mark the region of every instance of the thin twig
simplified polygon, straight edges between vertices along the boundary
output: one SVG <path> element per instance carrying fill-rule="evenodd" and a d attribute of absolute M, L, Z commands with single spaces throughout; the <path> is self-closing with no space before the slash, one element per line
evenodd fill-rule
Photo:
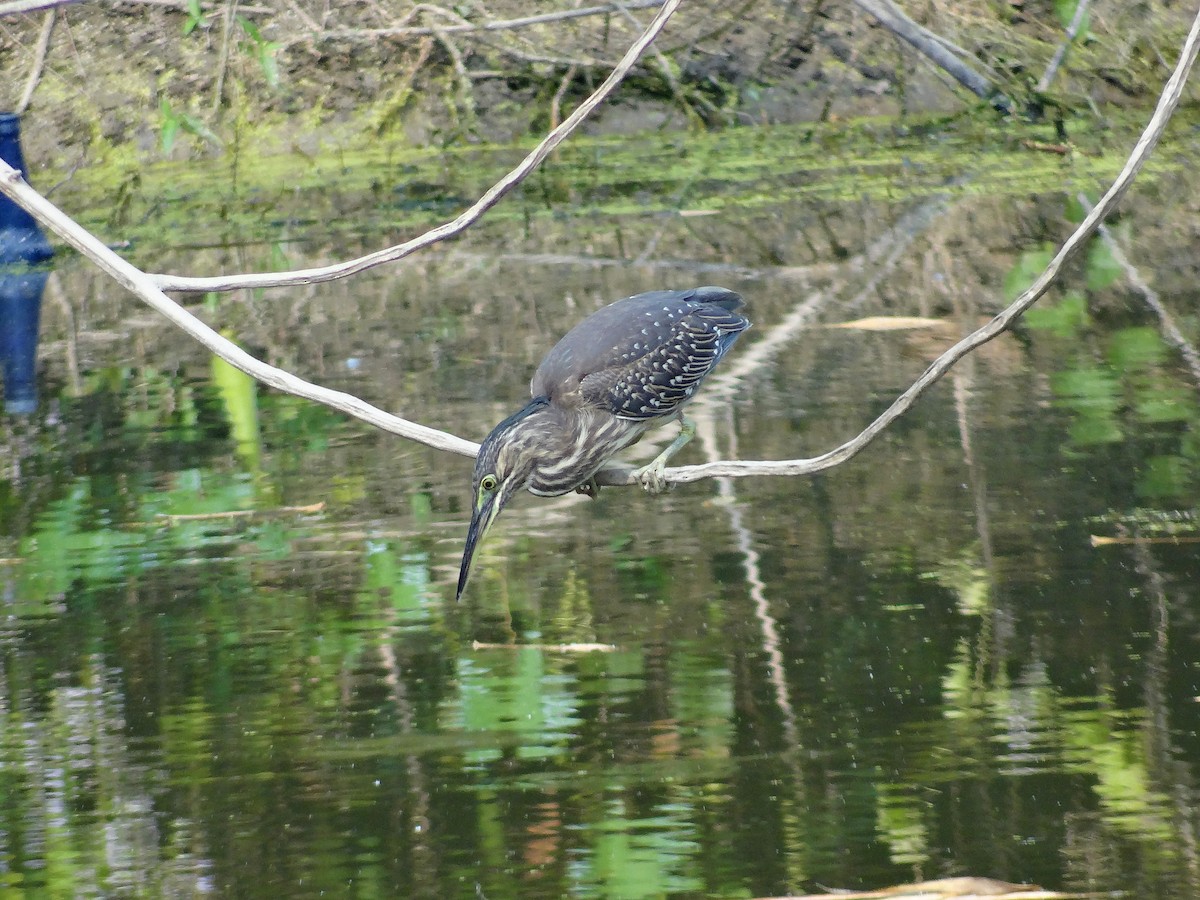
<path fill-rule="evenodd" d="M 1069 48 L 1073 43 L 1083 22 L 1090 4 L 1090 0 L 1077 0 L 1075 11 L 1071 21 L 1068 25 L 1064 39 L 1059 45 L 1042 77 L 1036 86 L 1036 91 L 1043 94 L 1048 90 L 1062 63 Z"/>
<path fill-rule="evenodd" d="M 489 32 L 519 29 L 566 20 L 613 13 L 622 7 L 629 9 L 661 8 L 667 4 L 660 0 L 630 0 L 624 4 L 611 3 L 534 15 L 506 20 L 499 20 L 477 24 L 472 23 L 444 26 L 443 30 L 448 33 Z M 434 28 L 427 26 L 400 26 L 394 27 L 367 29 L 327 29 L 318 36 L 324 38 L 351 38 L 404 37 L 436 34 Z"/>
<path fill-rule="evenodd" d="M 12 2 L 0 3 L 0 16 L 25 14 L 45 9 L 53 9 L 57 7 L 80 1 L 81 0 L 12 0 Z"/>
<path fill-rule="evenodd" d="M 232 37 L 232 33 L 237 5 L 237 0 L 229 0 L 223 9 L 223 21 L 221 46 L 218 64 L 218 71 L 213 100 L 213 112 L 217 113 L 222 105 L 225 80 L 229 63 L 229 53 Z"/>
<path fill-rule="evenodd" d="M 670 63 L 660 49 L 652 44 L 650 51 L 665 81 L 673 96 L 686 114 L 690 111 L 677 78 L 672 71 Z M 643 27 L 632 14 L 627 4 L 620 2 L 614 3 L 621 15 L 637 29 Z"/>
<path fill-rule="evenodd" d="M 550 108 L 550 123 L 552 128 L 558 126 L 561 120 L 561 104 L 578 70 L 578 65 L 569 66 L 552 98 Z"/>
<path fill-rule="evenodd" d="M 17 104 L 14 111 L 19 114 L 24 113 L 40 80 L 45 64 L 57 14 L 55 10 L 51 9 L 46 12 L 36 47 L 35 58 L 20 99 Z"/>
<path fill-rule="evenodd" d="M 434 33 L 451 58 L 455 75 L 459 85 L 459 92 L 469 118 L 468 127 L 474 128 L 477 121 L 477 116 L 472 83 L 462 53 L 443 27 L 435 26 Z"/>
<path fill-rule="evenodd" d="M 154 274 L 148 276 L 154 285 L 163 290 L 194 292 L 229 291 L 251 287 L 258 288 L 327 282 L 368 270 L 377 266 L 402 259 L 419 250 L 461 233 L 479 219 L 522 181 L 614 91 L 661 31 L 682 0 L 666 0 L 646 30 L 632 45 L 602 84 L 567 117 L 561 125 L 551 131 L 518 165 L 495 184 L 478 200 L 453 220 L 404 243 L 352 260 L 331 265 L 288 272 L 252 273 L 229 276 L 195 277 Z"/>
<path fill-rule="evenodd" d="M 322 26 L 315 21 L 299 4 L 296 0 L 286 0 L 288 6 L 293 12 L 312 33 L 318 33 L 322 30 Z"/>
<path fill-rule="evenodd" d="M 0 4 L 0 16 L 25 14 L 45 9 L 52 9 L 84 2 L 86 0 L 12 0 Z M 186 12 L 188 8 L 188 0 L 119 0 L 123 3 L 162 7 Z M 239 11 L 244 14 L 263 15 L 275 14 L 277 10 L 267 6 L 242 6 Z M 209 10 L 217 8 L 218 4 L 214 2 L 202 2 L 200 8 Z"/>

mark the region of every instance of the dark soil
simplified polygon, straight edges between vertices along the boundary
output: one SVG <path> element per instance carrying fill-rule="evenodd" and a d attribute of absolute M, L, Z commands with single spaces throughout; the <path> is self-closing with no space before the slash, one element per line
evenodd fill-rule
<path fill-rule="evenodd" d="M 25 152 L 34 171 L 221 154 L 233 142 L 262 154 L 300 152 L 309 156 L 381 138 L 421 146 L 503 141 L 542 132 L 595 86 L 655 12 L 631 0 L 624 14 L 615 11 L 512 28 L 454 31 L 465 24 L 501 23 L 581 5 L 504 1 L 440 7 L 382 0 L 336 3 L 287 0 L 205 7 L 198 18 L 178 3 L 142 1 L 75 5 L 0 18 L 0 108 L 15 108 L 30 82 L 35 84 L 25 112 Z M 655 48 L 588 127 L 614 132 L 967 109 L 980 103 L 850 3 L 691 0 L 676 14 Z M 1077 111 L 1117 102 L 1140 103 L 1156 92 L 1191 13 L 1176 3 L 1095 3 L 1087 36 L 1073 48 L 1051 99 Z M 934 2 L 904 5 L 930 28 L 965 48 L 975 65 L 1013 96 L 1029 90 L 1063 36 L 1051 2 Z M 42 68 L 37 65 L 39 38 L 48 15 L 55 21 Z"/>

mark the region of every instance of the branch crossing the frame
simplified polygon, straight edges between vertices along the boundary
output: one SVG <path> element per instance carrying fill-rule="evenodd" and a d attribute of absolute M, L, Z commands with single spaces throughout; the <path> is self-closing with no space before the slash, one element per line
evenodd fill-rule
<path fill-rule="evenodd" d="M 253 274 L 220 278 L 182 278 L 148 275 L 123 259 L 27 184 L 16 170 L 0 159 L 0 190 L 137 296 L 221 358 L 260 381 L 279 390 L 319 402 L 395 434 L 443 450 L 474 457 L 478 444 L 389 414 L 352 395 L 313 384 L 259 360 L 213 330 L 163 293 L 164 289 L 202 291 L 312 283 L 344 277 L 401 258 L 464 230 L 530 174 L 616 87 L 663 28 L 682 0 L 666 0 L 648 27 L 601 86 L 517 166 L 456 219 L 406 243 L 334 266 L 285 273 Z M 685 483 L 716 476 L 787 475 L 811 474 L 839 465 L 854 457 L 910 407 L 962 357 L 1003 333 L 1049 289 L 1064 265 L 1098 229 L 1130 187 L 1161 136 L 1180 99 L 1200 46 L 1200 12 L 1196 13 L 1176 67 L 1164 87 L 1154 113 L 1114 182 L 1030 287 L 996 317 L 949 348 L 873 422 L 851 440 L 816 458 L 769 461 L 722 461 L 665 469 L 665 480 L 671 483 Z M 596 478 L 603 485 L 635 484 L 631 468 L 620 466 L 603 469 Z"/>

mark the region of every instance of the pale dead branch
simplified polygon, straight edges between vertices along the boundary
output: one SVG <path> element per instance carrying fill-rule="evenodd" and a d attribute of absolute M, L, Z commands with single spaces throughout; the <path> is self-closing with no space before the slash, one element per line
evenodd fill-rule
<path fill-rule="evenodd" d="M 0 191 L 31 213 L 45 226 L 53 231 L 123 286 L 215 354 L 252 377 L 278 390 L 319 402 L 388 431 L 435 448 L 473 457 L 479 448 L 474 443 L 390 414 L 352 395 L 313 384 L 257 359 L 195 317 L 156 287 L 146 274 L 125 260 L 29 186 L 11 166 L 0 159 Z"/>
<path fill-rule="evenodd" d="M 986 325 L 966 336 L 936 359 L 923 374 L 876 419 L 856 436 L 833 450 L 814 458 L 771 461 L 723 461 L 666 469 L 665 478 L 670 483 L 684 483 L 721 475 L 740 477 L 756 475 L 805 475 L 829 469 L 853 458 L 909 408 L 962 357 L 1002 334 L 1049 289 L 1064 265 L 1088 240 L 1117 205 L 1135 179 L 1159 140 L 1180 99 L 1200 46 L 1200 15 L 1199 11 L 1194 19 L 1174 71 L 1164 87 L 1153 115 L 1135 145 L 1123 168 L 1105 194 L 1065 242 L 1033 285 Z M 602 470 L 601 484 L 634 484 L 630 468 Z"/>
<path fill-rule="evenodd" d="M 435 35 L 439 30 L 446 33 L 492 32 L 515 30 L 573 19 L 613 13 L 623 9 L 660 8 L 666 4 L 661 0 L 630 0 L 624 3 L 609 3 L 539 14 L 513 19 L 485 22 L 477 24 L 464 22 L 458 24 L 435 27 L 427 26 L 402 26 L 379 28 L 345 29 L 326 29 L 318 35 L 323 38 L 358 39 L 388 37 L 402 37 Z"/>
<path fill-rule="evenodd" d="M 129 263 L 27 184 L 18 171 L 0 159 L 0 191 L 32 214 L 41 222 L 121 284 L 208 349 L 243 372 L 277 390 L 319 402 L 395 434 L 435 448 L 474 457 L 479 445 L 451 434 L 430 428 L 388 413 L 352 395 L 316 385 L 255 358 L 208 326 L 166 295 L 153 278 Z M 403 255 L 465 229 L 525 177 L 613 91 L 660 31 L 682 0 L 667 0 L 644 33 L 638 38 L 603 84 L 513 170 L 456 220 L 408 243 Z M 352 262 L 346 274 L 390 260 L 376 253 L 372 263 L 355 268 L 362 260 Z"/>
<path fill-rule="evenodd" d="M 356 259 L 327 266 L 280 273 L 253 273 L 229 276 L 187 277 L 161 274 L 146 276 L 160 290 L 189 291 L 230 291 L 243 288 L 277 287 L 325 282 L 355 274 L 383 264 L 400 260 L 419 250 L 461 233 L 479 219 L 522 181 L 612 93 L 662 30 L 682 0 L 666 0 L 643 34 L 636 40 L 602 84 L 557 127 L 550 132 L 516 167 L 503 177 L 478 200 L 453 220 L 399 245 L 377 251 Z"/>
<path fill-rule="evenodd" d="M 4 193 L 121 283 L 191 336 L 231 364 L 273 388 L 325 404 L 391 432 L 429 446 L 471 456 L 478 446 L 455 436 L 388 414 L 353 396 L 316 385 L 255 359 L 186 311 L 163 293 L 162 286 L 202 290 L 312 282 L 340 277 L 399 258 L 465 229 L 533 170 L 614 88 L 658 33 L 680 2 L 668 0 L 603 85 L 514 169 L 457 219 L 405 244 L 348 263 L 291 273 L 283 282 L 275 275 L 255 275 L 218 279 L 177 279 L 149 276 L 127 262 L 25 183 L 18 172 L 0 160 L 0 193 Z M 856 437 L 816 458 L 772 461 L 723 461 L 666 469 L 667 481 L 682 484 L 713 476 L 798 475 L 815 473 L 848 461 L 879 435 L 964 356 L 1008 330 L 1014 321 L 1045 293 L 1065 264 L 1097 230 L 1102 222 L 1121 200 L 1154 148 L 1177 105 L 1200 46 L 1200 13 L 1196 14 L 1175 70 L 1164 88 L 1155 111 L 1118 177 L 1030 288 L 989 323 L 958 342 L 939 357 L 890 407 Z M 598 480 L 604 484 L 634 484 L 628 468 L 603 469 Z"/>
<path fill-rule="evenodd" d="M 41 10 L 51 9 L 80 1 L 78 0 L 12 0 L 14 2 L 0 3 L 0 16 L 13 15 L 20 15 Z"/>
<path fill-rule="evenodd" d="M 20 15 L 41 10 L 53 9 L 85 2 L 85 0 L 12 0 L 0 4 L 0 16 Z M 121 0 L 125 3 L 162 7 L 186 12 L 188 8 L 187 0 Z M 276 11 L 268 6 L 239 6 L 239 12 L 243 14 L 264 15 L 272 14 Z M 201 8 L 212 11 L 220 8 L 220 4 L 213 2 L 201 2 Z"/>

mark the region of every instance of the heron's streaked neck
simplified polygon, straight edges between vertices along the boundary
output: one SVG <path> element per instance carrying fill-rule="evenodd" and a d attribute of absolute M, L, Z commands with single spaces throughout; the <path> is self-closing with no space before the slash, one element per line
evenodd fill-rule
<path fill-rule="evenodd" d="M 524 417 L 514 425 L 511 441 L 520 447 L 520 456 L 531 461 L 532 466 L 526 484 L 528 491 L 540 496 L 556 496 L 568 493 L 587 481 L 612 455 L 635 441 L 646 428 L 641 425 L 622 421 L 603 413 L 585 408 L 563 409 L 548 404 Z"/>
<path fill-rule="evenodd" d="M 524 468 L 527 464 L 534 474 L 546 460 L 560 459 L 569 453 L 576 436 L 577 423 L 573 428 L 573 416 L 547 403 L 545 398 L 535 398 L 529 405 L 511 418 L 511 425 L 505 430 L 502 438 L 504 447 L 498 452 L 507 458 L 512 468 Z"/>

